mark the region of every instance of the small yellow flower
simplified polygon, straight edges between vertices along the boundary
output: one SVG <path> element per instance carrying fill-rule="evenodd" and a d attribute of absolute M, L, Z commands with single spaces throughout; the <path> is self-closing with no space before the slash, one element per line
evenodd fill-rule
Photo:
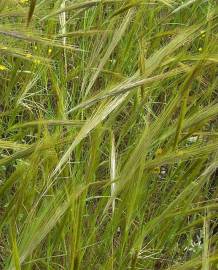
<path fill-rule="evenodd" d="M 40 64 L 41 62 L 39 59 L 35 59 L 34 62 L 36 64 Z"/>
<path fill-rule="evenodd" d="M 28 53 L 25 55 L 27 58 L 31 58 L 32 56 L 32 55 Z"/>
<path fill-rule="evenodd" d="M 205 31 L 201 31 L 200 33 L 202 38 L 203 37 L 204 39 L 205 35 Z"/>
<path fill-rule="evenodd" d="M 19 0 L 20 5 L 21 4 L 25 4 L 28 3 L 29 0 Z"/>
<path fill-rule="evenodd" d="M 48 50 L 48 54 L 51 54 L 52 50 L 50 47 Z"/>
<path fill-rule="evenodd" d="M 155 174 L 160 174 L 160 167 L 157 167 L 153 168 L 152 172 Z"/>
<path fill-rule="evenodd" d="M 199 50 L 200 53 L 203 49 L 201 47 L 197 50 Z"/>
<path fill-rule="evenodd" d="M 37 50 L 39 48 L 36 46 L 34 46 L 34 49 Z"/>
<path fill-rule="evenodd" d="M 184 151 L 180 150 L 177 152 L 177 156 L 179 156 L 179 157 L 184 155 Z"/>
<path fill-rule="evenodd" d="M 7 70 L 7 67 L 3 66 L 5 65 L 0 65 L 0 71 L 2 71 Z"/>
<path fill-rule="evenodd" d="M 163 149 L 162 148 L 158 148 L 155 153 L 155 156 L 158 156 L 162 154 L 163 153 Z"/>

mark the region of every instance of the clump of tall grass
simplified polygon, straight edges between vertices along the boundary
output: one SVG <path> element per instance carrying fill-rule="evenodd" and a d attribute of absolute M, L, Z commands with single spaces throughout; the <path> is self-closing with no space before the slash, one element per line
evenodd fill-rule
<path fill-rule="evenodd" d="M 218 132 L 217 76 L 218 72 L 218 8 L 216 0 L 183 1 L 163 0 L 148 1 L 104 0 L 89 1 L 1 0 L 0 5 L 0 87 L 0 115 L 1 119 L 0 132 L 0 268 L 5 270 L 108 269 L 184 270 L 189 269 L 218 270 L 217 200 Z"/>

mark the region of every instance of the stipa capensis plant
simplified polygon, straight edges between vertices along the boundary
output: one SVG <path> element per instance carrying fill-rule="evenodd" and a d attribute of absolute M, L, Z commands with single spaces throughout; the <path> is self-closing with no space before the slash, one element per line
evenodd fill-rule
<path fill-rule="evenodd" d="M 217 118 L 218 111 L 217 98 L 217 1 L 122 1 L 116 0 L 98 1 L 38 1 L 0 1 L 0 52 L 0 84 L 1 88 L 0 111 L 1 122 L 0 129 L 0 212 L 0 268 L 5 270 L 20 269 L 146 269 L 153 270 L 216 269 L 218 257 L 217 248 Z"/>

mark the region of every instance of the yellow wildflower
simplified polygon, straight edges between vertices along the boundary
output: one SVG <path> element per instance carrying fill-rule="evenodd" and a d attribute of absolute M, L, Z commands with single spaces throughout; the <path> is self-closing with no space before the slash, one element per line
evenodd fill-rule
<path fill-rule="evenodd" d="M 179 157 L 184 155 L 184 151 L 180 150 L 177 152 L 177 156 L 179 156 Z"/>
<path fill-rule="evenodd" d="M 21 4 L 25 4 L 29 2 L 29 0 L 19 0 L 20 5 Z"/>
<path fill-rule="evenodd" d="M 52 50 L 50 47 L 48 50 L 48 54 L 51 54 Z"/>
<path fill-rule="evenodd" d="M 7 70 L 7 67 L 3 66 L 5 65 L 0 65 L 0 71 L 2 71 Z"/>
<path fill-rule="evenodd" d="M 203 49 L 201 47 L 197 50 L 199 50 L 200 53 Z"/>
<path fill-rule="evenodd" d="M 158 148 L 155 153 L 155 156 L 158 156 L 162 154 L 163 153 L 163 149 L 162 148 Z"/>
<path fill-rule="evenodd" d="M 36 64 L 40 64 L 41 62 L 39 59 L 35 59 L 34 62 Z"/>
<path fill-rule="evenodd" d="M 205 35 L 205 31 L 201 31 L 200 33 L 202 38 L 203 37 L 204 39 Z"/>
<path fill-rule="evenodd" d="M 32 55 L 28 53 L 25 55 L 27 58 L 31 58 L 32 56 Z"/>
<path fill-rule="evenodd" d="M 155 174 L 160 174 L 160 167 L 157 167 L 153 168 L 152 172 Z"/>

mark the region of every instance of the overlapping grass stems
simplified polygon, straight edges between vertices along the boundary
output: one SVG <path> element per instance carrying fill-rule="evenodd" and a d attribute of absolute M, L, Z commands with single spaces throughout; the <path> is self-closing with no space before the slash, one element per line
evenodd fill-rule
<path fill-rule="evenodd" d="M 0 268 L 5 270 L 108 269 L 180 270 L 193 269 L 211 270 L 218 269 L 217 198 L 218 134 L 218 106 L 217 102 L 218 72 L 218 1 L 208 0 L 175 1 L 171 0 L 137 1 L 102 0 L 90 1 L 0 0 L 0 96 L 1 137 L 0 142 Z"/>

